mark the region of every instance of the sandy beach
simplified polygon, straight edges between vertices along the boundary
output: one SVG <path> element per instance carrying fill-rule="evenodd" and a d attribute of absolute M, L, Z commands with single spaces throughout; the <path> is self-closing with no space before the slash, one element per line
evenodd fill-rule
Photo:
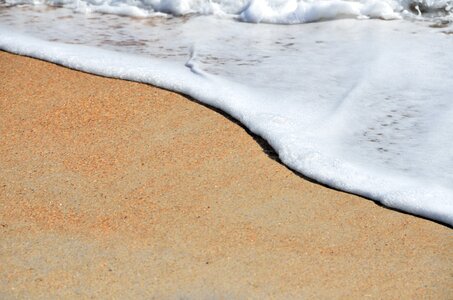
<path fill-rule="evenodd" d="M 282 165 L 266 145 L 224 115 L 180 95 L 147 85 L 86 74 L 37 60 L 0 51 L 0 298 L 152 298 L 161 299 L 324 298 L 449 299 L 453 293 L 453 231 L 444 225 L 382 207 L 367 199 L 330 189 L 305 179 Z"/>

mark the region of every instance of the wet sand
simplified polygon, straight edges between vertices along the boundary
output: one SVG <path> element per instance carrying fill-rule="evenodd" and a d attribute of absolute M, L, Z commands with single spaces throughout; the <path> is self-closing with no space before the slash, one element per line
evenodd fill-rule
<path fill-rule="evenodd" d="M 177 94 L 147 85 L 100 77 L 71 70 L 41 61 L 0 52 L 0 298 L 47 298 L 51 297 L 80 298 L 258 298 L 371 298 L 406 299 L 423 298 L 446 299 L 453 295 L 453 231 L 446 226 L 381 207 L 366 199 L 330 189 L 309 181 L 291 171 L 267 154 L 267 150 L 240 126 L 219 113 Z"/>

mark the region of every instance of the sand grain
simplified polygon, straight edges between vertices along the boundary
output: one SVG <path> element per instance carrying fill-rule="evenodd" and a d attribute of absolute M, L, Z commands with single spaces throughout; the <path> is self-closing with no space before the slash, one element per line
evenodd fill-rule
<path fill-rule="evenodd" d="M 0 298 L 94 297 L 189 298 L 285 298 L 289 297 L 326 298 L 427 298 L 446 299 L 453 294 L 453 242 L 451 229 L 435 223 L 380 207 L 370 201 L 306 181 L 266 155 L 258 143 L 242 128 L 216 112 L 176 94 L 142 84 L 93 76 L 36 60 L 0 52 Z"/>

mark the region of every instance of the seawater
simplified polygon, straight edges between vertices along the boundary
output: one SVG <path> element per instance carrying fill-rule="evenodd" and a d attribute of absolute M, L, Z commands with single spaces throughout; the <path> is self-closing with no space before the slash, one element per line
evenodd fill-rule
<path fill-rule="evenodd" d="M 275 149 L 283 163 L 303 174 L 332 187 L 366 196 L 387 206 L 448 224 L 453 226 L 453 50 L 452 1 L 373 0 L 361 1 L 222 0 L 218 1 L 186 0 L 72 0 L 32 1 L 2 0 L 0 4 L 0 49 L 42 59 L 91 73 L 148 83 L 186 94 L 222 110 L 236 118 L 253 132 L 263 137 Z"/>

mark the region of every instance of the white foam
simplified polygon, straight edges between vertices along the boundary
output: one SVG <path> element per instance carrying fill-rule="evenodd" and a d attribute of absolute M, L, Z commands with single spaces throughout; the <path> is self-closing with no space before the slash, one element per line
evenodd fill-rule
<path fill-rule="evenodd" d="M 206 17 L 157 19 L 151 24 L 141 19 L 124 19 L 115 15 L 90 18 L 80 15 L 74 16 L 70 9 L 63 8 L 49 11 L 25 10 L 19 6 L 0 11 L 0 49 L 46 60 L 91 73 L 148 83 L 183 93 L 222 110 L 236 118 L 251 130 L 268 141 L 286 165 L 325 184 L 369 197 L 388 206 L 453 225 L 453 104 L 451 100 L 453 93 L 453 60 L 450 51 L 452 39 L 440 29 L 433 29 L 406 21 L 346 20 L 292 26 L 258 25 L 237 22 L 229 18 Z"/>
<path fill-rule="evenodd" d="M 250 4 L 240 15 L 241 20 L 256 23 L 264 22 L 268 23 L 289 24 L 295 24 L 342 18 L 369 18 L 396 19 L 401 18 L 399 14 L 395 12 L 391 5 L 385 1 L 354 2 L 338 0 L 309 2 L 299 1 L 294 0 L 290 1 L 286 1 L 281 5 L 276 7 L 271 5 L 275 3 L 265 0 L 252 0 Z"/>
<path fill-rule="evenodd" d="M 241 21 L 256 23 L 260 22 L 286 24 L 292 24 L 344 18 L 365 18 L 398 19 L 401 15 L 420 14 L 424 12 L 434 12 L 448 14 L 453 10 L 453 0 L 5 0 L 5 4 L 14 5 L 27 4 L 69 8 L 82 13 L 101 13 L 144 18 L 154 16 L 158 13 L 163 13 L 178 16 L 192 14 L 212 15 L 210 14 L 222 15 L 229 14 L 238 15 Z"/>

